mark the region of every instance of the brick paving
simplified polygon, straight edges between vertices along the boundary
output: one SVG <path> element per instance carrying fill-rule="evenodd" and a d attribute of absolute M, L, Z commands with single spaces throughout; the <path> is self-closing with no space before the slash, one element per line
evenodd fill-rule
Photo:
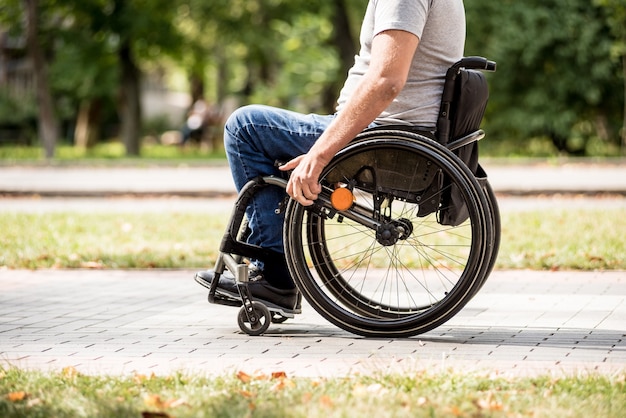
<path fill-rule="evenodd" d="M 354 373 L 415 372 L 422 370 L 458 370 L 517 375 L 591 373 L 620 373 L 626 371 L 626 272 L 567 272 L 495 271 L 484 287 L 458 315 L 434 331 L 409 339 L 367 339 L 350 334 L 331 325 L 305 304 L 303 314 L 282 324 L 273 324 L 263 336 L 251 337 L 241 332 L 235 322 L 238 309 L 210 304 L 206 301 L 206 290 L 192 281 L 193 271 L 177 270 L 132 271 L 48 270 L 30 271 L 1 270 L 0 278 L 0 364 L 32 369 L 55 370 L 70 366 L 87 374 L 172 373 L 177 371 L 210 375 L 245 371 L 249 373 L 283 371 L 293 376 L 342 376 Z"/>
<path fill-rule="evenodd" d="M 206 290 L 192 281 L 193 271 L 175 270 L 126 271 L 78 270 L 0 270 L 0 365 L 47 370 L 71 366 L 84 373 L 126 374 L 131 373 L 167 374 L 178 371 L 211 375 L 240 371 L 284 371 L 295 376 L 341 376 L 353 373 L 403 372 L 450 369 L 516 375 L 626 372 L 626 271 L 586 272 L 496 271 L 470 303 L 450 321 L 430 333 L 407 339 L 368 339 L 349 334 L 328 323 L 305 304 L 303 314 L 280 325 L 273 324 L 265 335 L 253 338 L 242 333 L 236 324 L 237 309 L 207 303 Z M 231 211 L 233 186 L 226 167 L 164 167 L 101 169 L 85 167 L 0 167 L 0 211 L 102 210 L 113 211 L 142 210 Z M 585 165 L 486 166 L 496 192 L 517 195 L 548 193 L 547 199 L 507 198 L 500 200 L 502 211 L 562 205 L 568 207 L 626 207 L 626 163 L 608 165 Z M 577 198 L 576 192 L 584 195 L 611 194 L 611 198 Z M 126 196 L 145 195 L 140 199 L 130 199 Z M 568 197 L 553 195 L 564 191 Z"/>

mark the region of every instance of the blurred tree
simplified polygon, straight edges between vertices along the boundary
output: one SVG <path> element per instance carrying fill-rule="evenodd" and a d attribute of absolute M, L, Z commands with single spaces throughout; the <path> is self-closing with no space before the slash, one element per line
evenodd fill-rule
<path fill-rule="evenodd" d="M 160 60 L 163 54 L 172 53 L 181 47 L 182 40 L 173 23 L 181 1 L 173 0 L 69 0 L 24 0 L 23 11 L 18 4 L 18 0 L 2 0 L 2 6 L 13 13 L 3 19 L 6 24 L 19 31 L 23 15 L 28 17 L 27 23 L 38 17 L 32 13 L 40 13 L 37 25 L 27 27 L 37 29 L 39 33 L 27 32 L 38 81 L 38 101 L 40 114 L 45 116 L 47 122 L 40 125 L 47 155 L 53 151 L 54 145 L 49 138 L 52 131 L 48 107 L 54 108 L 52 98 L 48 101 L 42 93 L 46 83 L 40 81 L 50 63 L 51 78 L 49 82 L 56 95 L 66 95 L 80 102 L 78 124 L 79 143 L 86 145 L 95 137 L 94 128 L 97 124 L 100 104 L 106 96 L 116 95 L 120 122 L 120 134 L 128 155 L 138 155 L 140 150 L 141 116 L 140 98 L 142 75 L 141 64 Z"/>
<path fill-rule="evenodd" d="M 70 101 L 77 110 L 77 143 L 88 144 L 96 137 L 102 103 L 117 102 L 122 137 L 129 154 L 138 154 L 141 117 L 139 94 L 144 71 L 166 61 L 173 62 L 186 72 L 191 96 L 220 104 L 235 95 L 241 103 L 259 102 L 306 112 L 332 113 L 337 95 L 357 48 L 357 33 L 368 0 L 323 0 L 315 3 L 303 0 L 54 0 L 0 0 L 0 23 L 24 30 L 25 4 L 37 4 L 39 14 L 38 39 L 44 62 L 49 64 L 49 83 L 57 109 L 69 107 L 58 105 Z M 589 152 L 589 141 L 596 138 L 615 144 L 626 141 L 624 96 L 626 92 L 626 5 L 623 0 L 553 0 L 503 1 L 474 0 L 465 4 L 468 21 L 467 55 L 484 55 L 498 62 L 498 72 L 490 77 L 491 97 L 485 125 L 493 136 L 524 143 L 530 137 L 545 136 L 564 152 L 581 155 Z"/>
<path fill-rule="evenodd" d="M 521 2 L 510 0 L 495 2 L 477 0 L 466 4 L 468 15 L 468 52 L 487 56 L 498 61 L 498 72 L 491 80 L 491 98 L 487 121 L 490 132 L 507 139 L 515 139 L 522 143 L 532 136 L 543 136 L 550 138 L 559 151 L 575 155 L 586 155 L 589 139 L 596 138 L 617 143 L 624 98 L 614 92 L 622 90 L 623 77 L 615 60 L 609 59 L 614 42 L 605 14 L 594 4 L 585 0 L 532 0 Z"/>
<path fill-rule="evenodd" d="M 49 84 L 48 75 L 48 63 L 44 55 L 39 29 L 39 0 L 24 0 L 26 20 L 26 36 L 27 48 L 33 64 L 36 91 L 36 95 L 38 102 L 38 126 L 39 134 L 44 146 L 45 156 L 48 160 L 54 156 L 55 147 L 59 136 L 59 125 L 55 114 L 53 101 Z"/>
<path fill-rule="evenodd" d="M 127 155 L 140 155 L 141 115 L 141 100 L 140 102 L 142 73 L 140 62 L 158 59 L 161 53 L 173 51 L 181 46 L 181 39 L 173 23 L 179 3 L 172 0 L 82 0 L 86 3 L 93 2 L 98 6 L 93 10 L 98 18 L 95 22 L 99 23 L 99 31 L 104 32 L 104 38 L 113 46 L 119 67 L 119 115 L 121 123 L 120 136 L 126 148 Z"/>
<path fill-rule="evenodd" d="M 45 157 L 49 159 L 53 157 L 60 130 L 51 89 L 49 75 L 49 67 L 50 57 L 54 51 L 48 35 L 52 26 L 48 24 L 53 7 L 50 1 L 44 0 L 1 0 L 0 5 L 0 23 L 15 36 L 25 40 L 26 49 L 34 82 L 34 94 L 37 104 L 37 124 L 38 134 L 44 147 Z M 26 101 L 29 97 L 12 97 L 9 92 L 7 99 Z M 29 93 L 23 90 L 22 94 Z"/>
<path fill-rule="evenodd" d="M 105 17 L 105 3 L 93 1 L 74 2 L 61 0 L 57 2 L 58 12 L 67 20 L 62 29 L 56 36 L 58 45 L 51 71 L 54 89 L 58 98 L 68 98 L 76 107 L 74 138 L 75 146 L 89 148 L 96 144 L 100 138 L 105 104 L 113 101 L 116 96 L 119 78 L 117 58 L 111 44 L 110 35 L 103 30 Z"/>
<path fill-rule="evenodd" d="M 594 4 L 598 5 L 604 9 L 606 18 L 613 37 L 613 44 L 611 50 L 611 58 L 621 63 L 622 72 L 623 90 L 624 103 L 623 110 L 623 115 L 621 131 L 621 144 L 622 154 L 626 156 L 626 1 L 622 0 L 594 0 Z"/>
<path fill-rule="evenodd" d="M 275 104 L 290 105 L 296 96 L 300 99 L 308 95 L 298 90 L 312 81 L 323 87 L 335 84 L 338 76 L 335 72 L 340 58 L 344 72 L 338 78 L 343 78 L 347 70 L 346 61 L 352 62 L 355 50 L 354 27 L 351 17 L 356 0 L 327 0 L 313 4 L 309 1 L 299 0 L 216 0 L 209 2 L 198 0 L 190 0 L 181 9 L 178 24 L 186 39 L 183 61 L 188 70 L 192 88 L 192 97 L 197 98 L 199 86 L 204 86 L 211 98 L 220 101 L 230 94 L 237 94 L 247 102 L 271 90 L 272 95 L 266 99 Z M 206 69 L 213 70 L 213 87 L 198 79 L 207 80 Z M 363 0 L 358 0 L 360 13 L 364 4 Z"/>
<path fill-rule="evenodd" d="M 343 79 L 347 70 L 346 60 L 351 64 L 355 52 L 354 5 L 358 2 L 359 19 L 365 4 L 364 0 L 326 0 L 314 4 L 303 0 L 215 0 L 211 1 L 189 0 L 179 10 L 178 27 L 185 37 L 185 45 L 181 53 L 181 61 L 187 72 L 193 102 L 199 98 L 204 98 L 211 102 L 223 104 L 228 97 L 236 97 L 240 103 L 257 102 L 304 111 L 332 111 L 338 91 L 338 81 Z"/>

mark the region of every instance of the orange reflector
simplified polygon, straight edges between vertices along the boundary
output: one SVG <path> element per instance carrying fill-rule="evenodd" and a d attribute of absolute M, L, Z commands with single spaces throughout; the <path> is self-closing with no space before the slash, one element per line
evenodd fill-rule
<path fill-rule="evenodd" d="M 348 210 L 352 206 L 354 202 L 354 196 L 351 191 L 347 188 L 343 187 L 339 187 L 333 191 L 330 197 L 331 203 L 333 207 L 337 210 L 342 211 Z"/>

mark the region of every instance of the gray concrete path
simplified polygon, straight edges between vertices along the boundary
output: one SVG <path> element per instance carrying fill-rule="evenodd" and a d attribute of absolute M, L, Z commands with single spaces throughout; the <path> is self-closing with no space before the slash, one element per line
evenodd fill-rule
<path fill-rule="evenodd" d="M 241 333 L 236 322 L 237 309 L 207 304 L 206 291 L 192 280 L 193 271 L 165 270 L 144 271 L 54 270 L 29 271 L 0 270 L 0 364 L 39 369 L 59 369 L 70 366 L 86 373 L 169 373 L 176 371 L 211 374 L 245 371 L 281 371 L 300 376 L 341 376 L 346 374 L 449 369 L 520 375 L 578 373 L 582 372 L 623 373 L 626 369 L 626 272 L 561 272 L 495 271 L 479 294 L 452 320 L 432 332 L 409 339 L 364 339 L 335 328 L 306 305 L 303 314 L 280 325 L 273 325 L 265 335 L 253 338 Z M 118 211 L 231 211 L 235 188 L 225 165 L 201 167 L 94 168 L 86 167 L 0 167 L 0 211 L 44 212 L 53 210 Z M 503 165 L 486 166 L 495 191 L 508 196 L 499 199 L 502 211 L 533 209 L 558 205 L 566 207 L 595 206 L 626 207 L 626 165 L 618 163 L 609 165 L 577 164 L 517 166 Z"/>
<path fill-rule="evenodd" d="M 169 195 L 211 197 L 233 194 L 235 190 L 229 169 L 224 163 L 199 166 L 153 166 L 139 167 L 31 166 L 0 166 L 0 195 L 13 195 L 70 196 L 135 195 Z M 596 164 L 591 162 L 567 163 L 536 163 L 519 165 L 487 161 L 483 163 L 495 192 L 519 195 L 565 193 L 606 193 L 626 195 L 626 161 L 618 160 L 614 163 Z"/>
<path fill-rule="evenodd" d="M 0 364 L 36 369 L 57 370 L 71 366 L 84 373 L 128 374 L 133 373 L 169 374 L 176 371 L 205 374 L 284 371 L 291 376 L 341 376 L 353 373 L 402 372 L 453 370 L 515 375 L 591 373 L 619 373 L 626 370 L 626 272 L 559 272 L 495 271 L 478 295 L 454 318 L 434 331 L 408 339 L 366 339 L 345 332 L 331 325 L 305 304 L 303 314 L 280 325 L 273 324 L 264 336 L 251 337 L 241 333 L 236 322 L 237 308 L 207 304 L 205 289 L 193 282 L 193 271 L 175 270 L 138 271 L 95 271 L 73 270 L 0 271 Z"/>

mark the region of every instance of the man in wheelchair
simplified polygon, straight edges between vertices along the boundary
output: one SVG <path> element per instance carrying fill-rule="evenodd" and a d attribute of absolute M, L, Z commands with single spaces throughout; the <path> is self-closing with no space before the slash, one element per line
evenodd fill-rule
<path fill-rule="evenodd" d="M 321 191 L 319 175 L 334 155 L 366 128 L 383 125 L 411 125 L 427 131 L 434 131 L 439 112 L 446 70 L 463 57 L 465 38 L 465 16 L 463 0 L 370 0 L 363 21 L 360 38 L 361 46 L 339 96 L 336 113 L 332 115 L 301 114 L 286 110 L 258 105 L 245 106 L 234 112 L 225 124 L 225 146 L 230 167 L 238 192 L 250 180 L 261 176 L 290 174 L 286 191 L 289 196 L 304 206 L 312 205 Z M 283 253 L 283 213 L 276 209 L 285 197 L 285 191 L 275 187 L 269 187 L 256 194 L 246 210 L 250 231 L 247 241 L 270 251 L 268 256 L 253 260 L 248 287 L 254 299 L 294 311 L 298 300 L 295 284 L 290 276 Z M 238 297 L 237 285 L 231 275 L 220 275 L 217 291 L 233 297 Z M 213 271 L 203 271 L 196 274 L 196 281 L 209 288 L 215 275 Z M 276 168 L 275 161 L 288 161 L 283 165 Z"/>

